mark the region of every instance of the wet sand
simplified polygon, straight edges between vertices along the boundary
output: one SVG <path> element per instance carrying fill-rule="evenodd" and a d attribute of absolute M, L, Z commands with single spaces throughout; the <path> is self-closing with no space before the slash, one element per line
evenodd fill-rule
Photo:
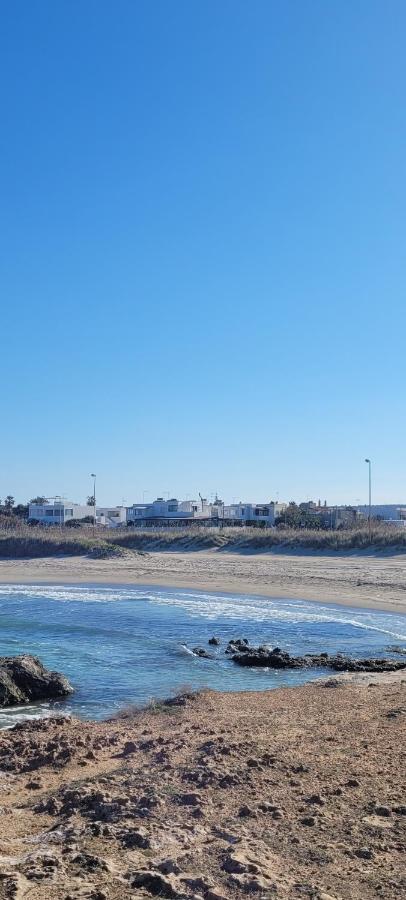
<path fill-rule="evenodd" d="M 406 554 L 349 553 L 345 554 L 287 553 L 265 553 L 247 554 L 212 550 L 195 552 L 152 552 L 147 554 L 129 553 L 124 558 L 96 560 L 85 557 L 66 557 L 0 561 L 0 583 L 78 583 L 143 585 L 186 588 L 198 590 L 258 594 L 271 597 L 297 598 L 325 603 L 332 603 L 406 614 Z"/>

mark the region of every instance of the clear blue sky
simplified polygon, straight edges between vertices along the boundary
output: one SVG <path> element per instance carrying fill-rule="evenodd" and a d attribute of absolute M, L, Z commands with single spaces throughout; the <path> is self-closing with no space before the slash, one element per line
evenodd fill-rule
<path fill-rule="evenodd" d="M 115 0 L 19 0 L 1 5 L 0 283 L 1 295 L 2 423 L 0 497 L 10 492 L 20 501 L 38 493 L 60 493 L 79 501 L 91 491 L 90 471 L 98 472 L 100 502 L 131 501 L 166 492 L 181 497 L 217 491 L 227 499 L 317 499 L 350 502 L 367 499 L 367 455 L 374 460 L 374 502 L 402 501 L 406 497 L 405 410 L 406 63 L 405 58 L 406 6 L 403 0 L 306 0 Z"/>

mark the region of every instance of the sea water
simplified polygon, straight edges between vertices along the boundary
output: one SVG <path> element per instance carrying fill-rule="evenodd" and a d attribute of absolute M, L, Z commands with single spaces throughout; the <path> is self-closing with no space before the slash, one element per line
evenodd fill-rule
<path fill-rule="evenodd" d="M 0 655 L 35 654 L 48 667 L 66 674 L 75 688 L 74 695 L 61 702 L 35 704 L 0 712 L 0 727 L 7 727 L 22 719 L 63 712 L 86 718 L 101 719 L 130 704 L 143 704 L 154 698 L 165 698 L 184 686 L 200 688 L 205 686 L 223 691 L 262 690 L 301 683 L 322 676 L 322 670 L 279 671 L 239 667 L 223 654 L 230 638 L 247 638 L 250 642 L 279 646 L 293 654 L 338 651 L 356 656 L 385 655 L 387 646 L 406 645 L 406 615 L 304 601 L 164 588 L 84 585 L 38 586 L 4 585 L 0 587 Z M 215 657 L 211 660 L 198 658 L 190 651 L 197 646 L 206 647 Z M 221 640 L 220 648 L 208 647 L 208 639 L 214 635 Z"/>

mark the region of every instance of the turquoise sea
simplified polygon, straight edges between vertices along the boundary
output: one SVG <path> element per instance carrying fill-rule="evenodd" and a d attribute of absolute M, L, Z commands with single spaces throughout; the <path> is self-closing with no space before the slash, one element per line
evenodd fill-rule
<path fill-rule="evenodd" d="M 221 690 L 262 690 L 318 678 L 323 674 L 321 670 L 288 672 L 240 668 L 221 653 L 230 638 L 245 637 L 252 642 L 268 643 L 295 653 L 340 651 L 358 656 L 384 655 L 387 646 L 406 646 L 406 616 L 305 601 L 147 587 L 79 585 L 42 586 L 4 585 L 0 587 L 0 655 L 36 654 L 47 666 L 67 674 L 75 688 L 74 697 L 52 705 L 46 703 L 0 712 L 0 727 L 7 727 L 28 716 L 41 716 L 57 711 L 71 712 L 79 717 L 101 719 L 132 703 L 143 703 L 154 697 L 163 699 L 182 686 L 207 686 Z M 221 646 L 213 660 L 199 659 L 191 653 L 191 647 L 206 646 L 211 635 L 221 638 Z"/>

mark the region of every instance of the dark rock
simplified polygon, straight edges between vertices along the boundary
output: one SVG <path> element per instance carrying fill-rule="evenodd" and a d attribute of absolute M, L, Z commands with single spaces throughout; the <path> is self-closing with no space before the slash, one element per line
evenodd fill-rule
<path fill-rule="evenodd" d="M 168 898 L 178 898 L 182 895 L 179 890 L 178 884 L 175 880 L 175 876 L 165 875 L 157 871 L 141 870 L 130 875 L 130 883 L 133 888 L 139 887 L 144 888 L 151 894 L 161 897 Z"/>
<path fill-rule="evenodd" d="M 196 647 L 192 649 L 193 654 L 201 658 L 210 659 L 214 659 L 213 655 L 203 648 Z"/>
<path fill-rule="evenodd" d="M 267 667 L 278 669 L 293 668 L 303 668 L 306 664 L 305 659 L 301 657 L 292 657 L 289 653 L 285 653 L 276 648 L 276 652 L 265 647 L 261 646 L 257 648 L 252 648 L 246 647 L 243 649 L 238 648 L 238 652 L 232 654 L 233 661 L 242 666 Z"/>
<path fill-rule="evenodd" d="M 127 756 L 132 754 L 136 752 L 138 748 L 138 746 L 135 742 L 130 740 L 125 742 L 122 753 L 123 756 Z"/>
<path fill-rule="evenodd" d="M 214 636 L 208 640 L 208 643 L 209 645 L 218 646 L 220 645 L 220 639 Z"/>
<path fill-rule="evenodd" d="M 222 788 L 228 788 L 228 787 L 240 784 L 240 778 L 236 774 L 228 773 L 222 777 L 219 782 L 219 786 Z"/>
<path fill-rule="evenodd" d="M 175 859 L 168 858 L 157 863 L 157 869 L 161 872 L 166 875 L 171 874 L 178 875 L 181 873 L 181 869 L 179 865 Z"/>
<path fill-rule="evenodd" d="M 59 673 L 50 671 L 45 668 L 38 658 L 30 655 L 23 655 L 12 657 L 0 657 L 0 706 L 2 707 L 41 700 L 61 698 L 73 693 L 73 689 L 66 677 Z"/>
<path fill-rule="evenodd" d="M 232 639 L 228 644 L 225 653 L 230 654 L 240 653 L 244 653 L 248 652 L 249 648 L 249 643 L 248 639 Z"/>
<path fill-rule="evenodd" d="M 300 819 L 301 824 L 305 825 L 306 826 L 314 826 L 316 823 L 316 819 L 312 816 L 305 816 Z"/>
<path fill-rule="evenodd" d="M 256 818 L 256 812 L 252 808 L 247 805 L 242 805 L 239 810 L 238 815 L 241 818 Z"/>
<path fill-rule="evenodd" d="M 354 851 L 355 855 L 360 858 L 363 859 L 372 859 L 374 855 L 372 850 L 369 848 L 363 847 Z"/>
<path fill-rule="evenodd" d="M 328 653 L 314 654 L 307 654 L 303 656 L 293 656 L 277 647 L 271 650 L 263 646 L 255 648 L 234 641 L 229 643 L 226 651 L 232 654 L 233 661 L 242 666 L 265 667 L 280 669 L 318 668 L 329 668 L 338 672 L 359 672 L 376 673 L 394 671 L 406 669 L 406 660 L 398 660 L 383 658 L 356 659 L 339 653 L 332 657 Z"/>
<path fill-rule="evenodd" d="M 101 858 L 95 855 L 85 852 L 80 853 L 72 859 L 72 863 L 78 866 L 88 872 L 109 871 L 107 863 Z"/>
<path fill-rule="evenodd" d="M 379 805 L 375 807 L 375 814 L 382 817 L 390 817 L 391 815 L 391 810 L 387 807 L 383 805 Z"/>
<path fill-rule="evenodd" d="M 406 716 L 406 707 L 398 707 L 400 708 L 393 709 L 389 711 L 385 716 L 389 719 L 396 719 L 402 716 Z"/>
<path fill-rule="evenodd" d="M 140 826 L 136 829 L 132 829 L 124 830 L 119 834 L 122 844 L 128 849 L 138 848 L 143 849 L 149 849 L 151 845 L 147 830 L 144 827 Z"/>
<path fill-rule="evenodd" d="M 183 794 L 180 794 L 175 797 L 175 801 L 181 805 L 192 806 L 199 806 L 201 803 L 201 795 L 197 793 L 187 793 Z"/>
<path fill-rule="evenodd" d="M 42 788 L 43 786 L 43 782 L 38 779 L 31 779 L 26 783 L 26 787 L 31 790 L 38 790 Z"/>
<path fill-rule="evenodd" d="M 312 795 L 306 799 L 306 803 L 311 804 L 313 804 L 321 806 L 325 805 L 325 801 L 321 796 L 320 794 L 314 794 Z"/>

